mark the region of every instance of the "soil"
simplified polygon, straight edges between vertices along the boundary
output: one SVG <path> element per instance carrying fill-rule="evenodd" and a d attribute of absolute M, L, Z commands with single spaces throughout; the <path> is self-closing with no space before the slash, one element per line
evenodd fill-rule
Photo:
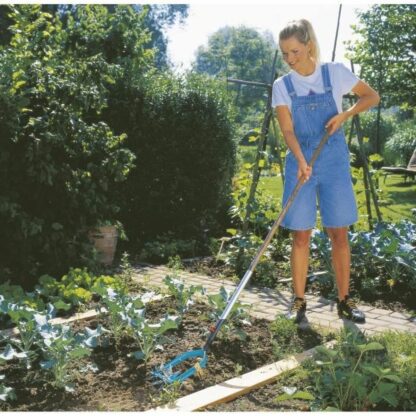
<path fill-rule="evenodd" d="M 81 368 L 92 362 L 98 366 L 98 372 L 76 373 L 75 380 L 75 391 L 71 393 L 60 390 L 51 385 L 48 373 L 39 369 L 38 362 L 33 366 L 35 370 L 27 370 L 19 366 L 17 362 L 9 362 L 2 367 L 1 373 L 5 375 L 5 384 L 15 389 L 16 401 L 0 402 L 0 410 L 27 411 L 141 411 L 150 409 L 196 391 L 219 383 L 280 359 L 274 355 L 268 326 L 270 322 L 266 320 L 251 318 L 252 326 L 243 326 L 248 335 L 246 342 L 236 338 L 223 338 L 219 333 L 208 354 L 208 364 L 202 378 L 193 377 L 185 381 L 177 392 L 169 394 L 159 386 L 155 385 L 149 371 L 156 366 L 169 361 L 179 354 L 202 346 L 207 338 L 206 329 L 210 324 L 208 316 L 209 309 L 207 305 L 196 303 L 185 316 L 181 328 L 169 333 L 170 342 L 164 345 L 164 351 L 158 351 L 152 356 L 147 365 L 127 355 L 138 349 L 133 343 L 132 339 L 126 336 L 117 350 L 114 340 L 110 337 L 108 346 L 100 346 L 94 349 L 91 356 L 81 362 Z M 298 328 L 297 342 L 303 351 L 328 340 L 311 328 L 304 330 Z M 147 316 L 152 319 L 163 316 L 166 311 L 174 306 L 171 298 L 148 305 Z M 107 319 L 103 317 L 84 322 L 80 320 L 72 325 L 77 331 L 87 326 L 94 329 L 100 322 L 105 328 Z"/>

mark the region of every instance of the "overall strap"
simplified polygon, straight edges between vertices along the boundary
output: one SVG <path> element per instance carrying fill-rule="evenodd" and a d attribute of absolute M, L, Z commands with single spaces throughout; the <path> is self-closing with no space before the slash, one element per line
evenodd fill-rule
<path fill-rule="evenodd" d="M 289 73 L 283 77 L 283 78 L 287 91 L 291 99 L 293 99 L 295 96 L 296 98 L 296 93 Z"/>
<path fill-rule="evenodd" d="M 328 65 L 326 64 L 325 64 L 321 66 L 321 69 L 322 73 L 324 88 L 325 88 L 325 92 L 332 92 L 332 87 L 329 75 Z"/>

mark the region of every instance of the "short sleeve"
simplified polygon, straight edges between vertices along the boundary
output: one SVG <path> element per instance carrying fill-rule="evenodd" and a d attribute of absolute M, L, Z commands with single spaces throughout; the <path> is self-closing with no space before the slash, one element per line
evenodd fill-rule
<path fill-rule="evenodd" d="M 281 77 L 276 80 L 273 84 L 272 93 L 272 108 L 283 105 L 287 105 L 290 109 L 291 105 L 291 100 L 289 95 L 284 84 L 283 77 Z"/>
<path fill-rule="evenodd" d="M 360 80 L 357 76 L 342 63 L 336 63 L 335 66 L 336 77 L 339 83 L 341 92 L 344 95 L 350 92 L 354 87 Z"/>

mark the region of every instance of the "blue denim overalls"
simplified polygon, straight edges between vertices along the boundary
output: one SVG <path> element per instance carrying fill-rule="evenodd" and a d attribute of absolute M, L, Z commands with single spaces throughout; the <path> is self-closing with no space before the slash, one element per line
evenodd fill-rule
<path fill-rule="evenodd" d="M 282 222 L 283 227 L 293 230 L 306 230 L 311 229 L 315 226 L 318 201 L 323 227 L 341 227 L 348 226 L 357 221 L 357 209 L 351 180 L 349 154 L 343 130 L 341 127 L 331 136 L 321 152 L 313 167 L 310 179 L 303 185 Z M 338 111 L 332 92 L 332 88 L 327 65 L 323 64 L 321 68 L 325 93 L 305 96 L 297 96 L 289 73 L 283 79 L 287 90 L 292 100 L 292 117 L 295 134 L 307 162 L 309 162 L 315 149 L 325 133 L 325 125 Z M 283 207 L 297 183 L 297 176 L 298 164 L 292 152 L 289 150 L 286 157 L 285 174 L 285 183 L 283 197 Z"/>

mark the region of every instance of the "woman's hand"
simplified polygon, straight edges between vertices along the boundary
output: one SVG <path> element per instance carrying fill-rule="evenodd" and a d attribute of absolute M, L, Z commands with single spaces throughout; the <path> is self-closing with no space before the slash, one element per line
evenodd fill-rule
<path fill-rule="evenodd" d="M 335 131 L 339 129 L 344 122 L 348 119 L 349 115 L 347 111 L 342 113 L 338 114 L 331 118 L 325 126 L 330 135 L 331 135 L 336 132 Z"/>
<path fill-rule="evenodd" d="M 297 179 L 303 178 L 303 183 L 304 183 L 309 180 L 309 179 L 312 174 L 312 169 L 311 167 L 307 165 L 306 161 L 300 161 L 302 162 L 298 162 L 298 168 Z"/>

